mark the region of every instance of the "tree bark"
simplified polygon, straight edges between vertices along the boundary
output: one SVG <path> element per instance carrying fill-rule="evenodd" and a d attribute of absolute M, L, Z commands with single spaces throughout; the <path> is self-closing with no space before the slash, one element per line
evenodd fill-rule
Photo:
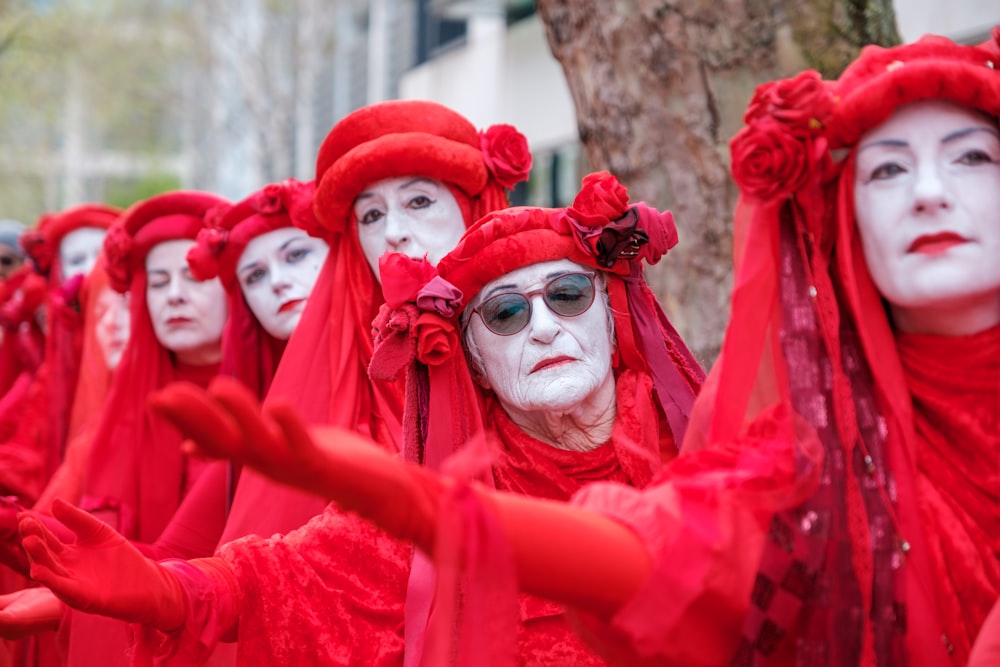
<path fill-rule="evenodd" d="M 647 272 L 647 278 L 668 315 L 699 360 L 708 367 L 717 357 L 726 325 L 732 277 L 732 214 L 737 193 L 729 174 L 728 140 L 739 128 L 746 104 L 757 84 L 811 67 L 834 77 L 865 43 L 898 43 L 891 0 L 537 0 L 537 8 L 545 25 L 551 50 L 564 69 L 575 105 L 581 142 L 591 168 L 611 171 L 627 185 L 632 198 L 674 211 L 681 242 L 660 264 Z"/>

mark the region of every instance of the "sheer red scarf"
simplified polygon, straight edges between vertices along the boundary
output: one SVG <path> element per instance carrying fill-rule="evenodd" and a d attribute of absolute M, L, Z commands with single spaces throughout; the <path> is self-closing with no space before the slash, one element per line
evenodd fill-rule
<path fill-rule="evenodd" d="M 956 658 L 965 663 L 974 640 L 1000 590 L 1000 564 L 995 553 L 1000 540 L 1000 434 L 997 407 L 1000 403 L 1000 325 L 975 335 L 958 337 L 897 334 L 897 344 L 914 407 L 919 508 L 933 567 L 933 581 L 942 622 Z"/>
<path fill-rule="evenodd" d="M 173 426 L 147 408 L 146 401 L 149 394 L 171 382 L 184 380 L 204 386 L 218 373 L 218 364 L 197 367 L 183 366 L 156 339 L 146 302 L 147 275 L 141 266 L 133 272 L 130 287 L 130 338 L 116 372 L 94 439 L 85 477 L 81 507 L 101 516 L 128 538 L 153 543 L 173 514 L 192 480 L 187 477 L 187 458 L 181 452 L 182 437 Z M 200 225 L 200 218 L 173 216 L 149 223 L 139 232 L 161 240 L 195 238 Z M 146 252 L 154 243 L 146 243 Z"/>
<path fill-rule="evenodd" d="M 280 397 L 294 402 L 307 422 L 344 427 L 363 433 L 387 447 L 398 451 L 401 441 L 402 392 L 396 384 L 374 383 L 368 380 L 367 368 L 372 352 L 371 324 L 382 302 L 381 290 L 356 241 L 352 236 L 341 236 L 332 240 L 329 253 L 298 326 L 292 335 L 273 380 L 266 401 Z M 297 528 L 322 511 L 326 503 L 308 494 L 275 484 L 251 471 L 243 471 L 221 544 L 248 534 L 257 534 L 265 537 Z"/>

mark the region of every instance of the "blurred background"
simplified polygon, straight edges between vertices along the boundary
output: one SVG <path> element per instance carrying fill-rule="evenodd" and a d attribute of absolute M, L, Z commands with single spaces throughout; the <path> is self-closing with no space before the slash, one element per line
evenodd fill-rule
<path fill-rule="evenodd" d="M 509 122 L 527 134 L 535 165 L 529 183 L 514 193 L 515 204 L 564 205 L 573 199 L 583 172 L 609 168 L 629 186 L 633 197 L 675 210 L 685 250 L 652 281 L 672 318 L 705 362 L 713 360 L 726 320 L 731 260 L 730 217 L 735 194 L 728 177 L 728 143 L 756 84 L 812 66 L 831 78 L 866 44 L 910 41 L 929 31 L 971 44 L 983 40 L 1000 20 L 1000 0 L 619 0 L 86 0 L 0 0 L 0 216 L 33 223 L 41 213 L 90 199 L 123 206 L 161 191 L 179 188 L 205 189 L 235 198 L 283 177 L 311 178 L 317 148 L 338 118 L 365 104 L 391 98 L 430 98 L 451 106 L 480 126 Z"/>

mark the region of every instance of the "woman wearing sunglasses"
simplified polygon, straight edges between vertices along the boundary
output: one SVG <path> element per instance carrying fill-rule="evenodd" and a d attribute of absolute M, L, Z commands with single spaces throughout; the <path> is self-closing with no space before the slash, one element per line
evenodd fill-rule
<path fill-rule="evenodd" d="M 360 488 L 385 509 L 405 515 L 411 508 L 397 504 L 380 484 L 388 470 L 464 469 L 489 487 L 564 502 L 586 482 L 608 479 L 639 488 L 649 483 L 662 462 L 674 456 L 703 373 L 664 317 L 642 277 L 639 259 L 655 261 L 677 241 L 672 217 L 641 205 L 628 207 L 626 190 L 608 173 L 588 177 L 575 209 L 517 209 L 491 214 L 472 227 L 438 267 L 397 254 L 383 257 L 379 267 L 387 302 L 375 322 L 376 346 L 370 371 L 377 382 L 405 376 L 407 403 L 403 457 L 423 467 L 409 468 L 359 436 L 344 443 L 348 482 L 339 491 Z M 271 560 L 253 562 L 223 546 L 222 555 L 234 565 L 222 579 L 229 589 L 242 591 L 232 611 L 239 622 L 241 665 L 316 655 L 318 642 L 331 664 L 442 664 L 457 638 L 463 659 L 474 665 L 504 655 L 521 664 L 605 664 L 573 635 L 559 606 L 515 591 L 499 534 L 477 521 L 481 509 L 455 494 L 441 512 L 451 547 L 438 550 L 438 568 L 426 557 L 416 556 L 401 582 L 392 577 L 398 543 L 379 531 L 357 527 L 348 532 L 316 521 L 280 540 L 269 540 Z M 219 381 L 206 396 L 177 390 L 160 397 L 159 408 L 197 440 L 208 437 L 218 448 L 249 447 L 249 462 L 268 475 L 316 491 L 310 481 L 327 470 L 323 462 L 278 457 L 266 464 L 253 458 L 254 451 L 272 459 L 284 443 L 270 439 L 288 411 L 299 412 L 287 402 L 273 402 L 263 416 L 253 397 L 232 382 Z M 57 568 L 69 576 L 45 577 L 53 562 L 40 559 L 34 573 L 74 605 L 121 614 L 122 600 L 108 600 L 109 587 L 122 582 L 96 581 L 77 567 L 100 554 L 81 538 Z M 353 553 L 366 543 L 366 571 L 388 573 L 383 592 L 375 598 L 327 586 L 323 567 L 334 567 L 340 553 Z M 189 565 L 168 561 L 143 586 L 144 596 L 162 596 L 164 610 L 187 605 L 189 620 L 205 602 L 190 598 L 172 601 Z M 369 618 L 380 609 L 387 633 L 351 632 L 351 607 L 365 604 Z M 199 637 L 199 627 L 177 628 L 177 615 L 161 614 L 151 625 L 179 636 Z M 281 600 L 309 600 L 312 615 L 287 614 L 288 607 L 261 603 L 261 595 Z M 472 559 L 479 576 L 459 582 L 449 562 Z M 467 442 L 494 444 L 492 456 L 477 465 L 476 447 L 448 458 Z M 27 528 L 29 551 L 55 537 Z M 83 534 L 88 517 L 60 511 L 60 516 Z M 402 585 L 406 602 L 399 609 L 387 604 Z M 226 438 L 227 425 L 238 425 L 240 433 Z M 380 473 L 365 470 L 373 456 Z"/>

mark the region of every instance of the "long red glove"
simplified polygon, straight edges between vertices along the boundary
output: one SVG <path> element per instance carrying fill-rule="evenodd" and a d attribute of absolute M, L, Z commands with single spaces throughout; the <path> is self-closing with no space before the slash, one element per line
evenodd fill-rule
<path fill-rule="evenodd" d="M 30 565 L 26 555 L 21 547 L 18 531 L 19 516 L 26 512 L 44 522 L 63 542 L 72 542 L 75 538 L 72 533 L 53 518 L 22 507 L 15 496 L 0 497 L 0 562 L 23 576 L 27 577 Z"/>
<path fill-rule="evenodd" d="M 61 599 L 78 610 L 151 626 L 167 632 L 177 629 L 184 623 L 186 610 L 184 592 L 177 580 L 169 571 L 141 555 L 138 550 L 112 528 L 89 514 L 58 499 L 53 505 L 54 516 L 76 535 L 76 544 L 66 544 L 34 516 L 23 515 L 19 523 L 22 545 L 31 561 L 30 576 L 48 587 Z"/>
<path fill-rule="evenodd" d="M 39 587 L 25 589 L 4 595 L 0 595 L 0 639 L 16 640 L 46 631 L 58 630 L 63 611 L 63 603 L 48 589 Z"/>
<path fill-rule="evenodd" d="M 333 428 L 308 428 L 292 405 L 278 401 L 262 408 L 253 395 L 234 379 L 219 377 L 212 381 L 207 392 L 192 385 L 172 384 L 151 398 L 150 405 L 168 419 L 205 454 L 235 459 L 282 483 L 306 490 L 367 518 L 395 537 L 411 542 L 427 553 L 433 553 L 438 510 L 442 495 L 451 482 L 417 466 L 403 462 L 356 433 Z M 521 589 L 601 613 L 616 610 L 642 583 L 651 571 L 651 559 L 639 538 L 627 528 L 603 516 L 563 504 L 476 489 L 499 518 L 513 546 Z"/>
<path fill-rule="evenodd" d="M 363 436 L 341 429 L 326 427 L 307 428 L 294 405 L 279 400 L 263 408 L 252 394 L 240 383 L 232 378 L 217 377 L 206 391 L 189 384 L 175 383 L 155 394 L 150 401 L 150 406 L 170 421 L 205 455 L 232 459 L 249 466 L 279 482 L 305 490 L 368 518 L 391 534 L 413 541 L 422 548 L 431 548 L 438 502 L 447 482 L 434 477 L 423 469 L 403 462 Z"/>

